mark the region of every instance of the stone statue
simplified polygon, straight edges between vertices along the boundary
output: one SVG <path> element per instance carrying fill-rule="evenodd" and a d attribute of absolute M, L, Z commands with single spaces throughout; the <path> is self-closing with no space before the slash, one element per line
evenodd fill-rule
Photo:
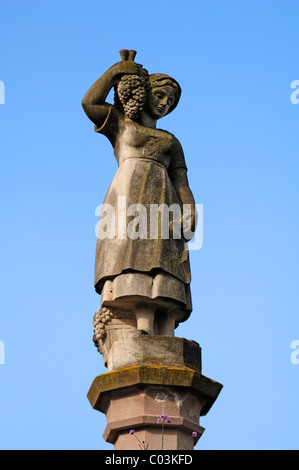
<path fill-rule="evenodd" d="M 118 169 L 105 197 L 99 224 L 100 235 L 97 240 L 95 267 L 95 289 L 101 296 L 101 308 L 95 316 L 96 345 L 106 337 L 107 326 L 120 321 L 123 328 L 133 328 L 157 335 L 174 336 L 174 328 L 189 317 L 192 310 L 190 288 L 190 267 L 187 241 L 194 235 L 196 220 L 196 211 L 194 199 L 188 183 L 186 165 L 182 148 L 178 140 L 170 133 L 156 127 L 158 120 L 174 110 L 180 99 L 181 89 L 176 80 L 165 74 L 156 73 L 149 75 L 143 66 L 134 62 L 136 51 L 121 50 L 120 55 L 122 60 L 111 67 L 92 85 L 83 98 L 82 106 L 89 119 L 95 124 L 95 131 L 107 137 L 113 147 Z M 112 88 L 115 92 L 113 105 L 105 101 Z M 102 353 L 103 344 L 99 347 Z"/>

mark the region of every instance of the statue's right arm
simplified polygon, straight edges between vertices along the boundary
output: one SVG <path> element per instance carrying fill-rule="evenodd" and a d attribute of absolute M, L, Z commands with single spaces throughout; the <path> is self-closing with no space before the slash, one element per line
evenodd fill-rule
<path fill-rule="evenodd" d="M 92 122 L 94 122 L 98 127 L 102 126 L 106 119 L 111 105 L 105 102 L 108 95 L 113 86 L 115 86 L 123 74 L 139 74 L 140 69 L 138 64 L 132 61 L 121 61 L 109 68 L 90 88 L 85 95 L 82 101 L 82 106 L 86 114 Z"/>

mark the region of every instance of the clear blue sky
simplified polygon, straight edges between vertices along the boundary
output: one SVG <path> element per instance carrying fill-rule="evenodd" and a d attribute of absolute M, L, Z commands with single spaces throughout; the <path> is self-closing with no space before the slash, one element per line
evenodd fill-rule
<path fill-rule="evenodd" d="M 0 290 L 0 340 L 5 346 L 5 364 L 0 364 L 0 448 L 5 449 L 113 449 L 101 437 L 106 424 L 105 416 L 91 409 L 86 394 L 95 376 L 105 372 L 102 359 L 92 344 L 92 318 L 100 303 L 93 287 L 95 244 L 96 206 L 101 203 L 116 170 L 116 164 L 108 141 L 95 133 L 80 104 L 85 91 L 111 65 L 119 60 L 119 49 L 137 49 L 137 58 L 151 73 L 162 72 L 174 76 L 182 86 L 183 93 L 177 110 L 165 118 L 161 126 L 176 135 L 183 146 L 189 170 L 189 179 L 196 201 L 204 206 L 204 241 L 202 249 L 191 253 L 194 310 L 189 320 L 178 329 L 176 334 L 200 343 L 203 350 L 203 374 L 225 385 L 217 402 L 201 423 L 207 430 L 195 449 L 298 449 L 299 425 L 298 395 L 299 389 L 299 365 L 291 362 L 291 342 L 299 339 L 298 292 L 298 205 L 298 146 L 299 106 L 291 103 L 291 81 L 299 80 L 298 1 L 285 0 L 257 1 L 174 0 L 143 2 L 133 0 L 106 2 L 95 0 L 66 1 L 0 0 L 0 79 L 5 85 L 5 104 L 0 106 L 1 197 Z"/>

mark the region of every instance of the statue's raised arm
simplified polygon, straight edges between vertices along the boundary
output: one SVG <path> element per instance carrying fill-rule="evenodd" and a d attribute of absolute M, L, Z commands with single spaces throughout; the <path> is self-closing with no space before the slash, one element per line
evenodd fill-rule
<path fill-rule="evenodd" d="M 87 115 L 99 128 L 105 120 L 109 111 L 109 104 L 105 102 L 106 99 L 111 89 L 120 81 L 121 77 L 125 75 L 140 74 L 141 66 L 134 62 L 135 54 L 130 54 L 130 56 L 125 54 L 122 61 L 115 64 L 106 71 L 90 88 L 85 95 L 82 101 L 82 105 L 84 110 Z M 133 53 L 134 51 L 129 51 Z"/>

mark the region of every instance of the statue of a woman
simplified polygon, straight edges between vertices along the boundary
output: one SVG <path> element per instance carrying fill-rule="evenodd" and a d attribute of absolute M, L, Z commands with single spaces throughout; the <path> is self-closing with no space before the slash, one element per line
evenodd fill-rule
<path fill-rule="evenodd" d="M 97 242 L 95 268 L 95 289 L 101 296 L 101 307 L 124 308 L 134 312 L 138 329 L 145 330 L 150 334 L 174 336 L 174 327 L 187 319 L 191 312 L 190 277 L 189 255 L 186 241 L 191 238 L 195 229 L 196 210 L 194 200 L 188 184 L 186 164 L 180 143 L 170 132 L 156 128 L 157 121 L 175 109 L 180 98 L 181 90 L 177 81 L 165 74 L 149 74 L 142 66 L 134 62 L 136 51 L 121 50 L 122 60 L 111 67 L 94 83 L 83 98 L 82 105 L 86 114 L 95 125 L 95 131 L 106 136 L 112 144 L 119 168 L 106 194 L 99 225 L 103 229 L 111 208 L 114 231 L 98 238 Z M 115 105 L 104 102 L 113 86 L 115 91 Z M 170 234 L 165 235 L 165 216 Z M 183 223 L 188 225 L 188 231 L 184 230 Z M 186 214 L 184 208 L 190 209 Z"/>

